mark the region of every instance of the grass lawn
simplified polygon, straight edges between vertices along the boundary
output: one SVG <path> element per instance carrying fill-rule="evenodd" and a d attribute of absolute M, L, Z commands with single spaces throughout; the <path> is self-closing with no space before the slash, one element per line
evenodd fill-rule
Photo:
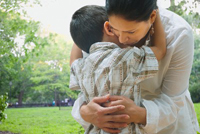
<path fill-rule="evenodd" d="M 0 126 L 0 131 L 9 131 L 14 133 L 29 134 L 83 134 L 84 132 L 83 128 L 72 118 L 71 113 L 71 109 L 73 108 L 69 107 L 65 108 L 65 110 L 61 110 L 60 111 L 58 107 L 51 107 L 47 108 L 23 108 L 11 109 L 7 109 L 6 112 L 8 116 L 8 119 L 3 122 Z M 199 123 L 200 125 L 200 103 L 196 104 L 195 103 L 195 108 L 197 115 Z"/>
<path fill-rule="evenodd" d="M 195 103 L 197 104 L 194 104 L 195 109 L 197 116 L 197 118 L 200 126 L 200 103 Z M 196 133 L 199 134 L 200 134 L 200 133 Z"/>
<path fill-rule="evenodd" d="M 7 109 L 5 113 L 7 113 L 8 119 L 3 122 L 0 126 L 0 131 L 9 131 L 14 133 L 29 134 L 81 134 L 84 132 L 82 127 L 75 121 L 71 115 L 71 109 L 73 108 L 69 107 L 65 108 L 65 110 L 61 110 L 60 111 L 58 107 L 51 107 L 47 108 L 23 108 L 11 109 Z"/>

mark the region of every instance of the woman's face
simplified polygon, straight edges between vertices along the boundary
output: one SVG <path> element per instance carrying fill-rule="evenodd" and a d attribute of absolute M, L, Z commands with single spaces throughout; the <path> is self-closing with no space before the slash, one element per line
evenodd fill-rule
<path fill-rule="evenodd" d="M 123 44 L 125 46 L 123 47 L 133 46 L 142 39 L 146 35 L 149 30 L 151 26 L 151 24 L 150 20 L 146 21 L 139 22 L 135 21 L 130 21 L 126 20 L 122 17 L 118 15 L 111 15 L 113 16 L 109 16 L 109 27 L 112 33 L 118 37 L 119 38 L 119 42 Z"/>

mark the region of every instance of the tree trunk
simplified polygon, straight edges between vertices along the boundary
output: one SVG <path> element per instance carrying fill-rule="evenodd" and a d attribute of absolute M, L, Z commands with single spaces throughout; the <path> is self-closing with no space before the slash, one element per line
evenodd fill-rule
<path fill-rule="evenodd" d="M 175 0 L 170 0 L 171 4 L 171 6 L 174 6 L 175 4 Z"/>
<path fill-rule="evenodd" d="M 176 11 L 175 0 L 170 0 L 170 6 L 173 12 L 175 12 Z"/>
<path fill-rule="evenodd" d="M 24 91 L 23 89 L 22 91 L 20 91 L 18 98 L 18 105 L 21 106 L 22 106 L 22 102 Z"/>
<path fill-rule="evenodd" d="M 55 102 L 55 106 L 57 106 L 57 98 L 56 87 L 54 92 Z"/>

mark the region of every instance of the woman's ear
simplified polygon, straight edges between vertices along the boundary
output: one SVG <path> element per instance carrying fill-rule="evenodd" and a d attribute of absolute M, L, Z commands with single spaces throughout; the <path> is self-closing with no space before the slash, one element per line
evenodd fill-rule
<path fill-rule="evenodd" d="M 107 35 L 112 36 L 114 36 L 114 33 L 112 32 L 108 21 L 107 20 L 104 24 L 104 29 Z"/>
<path fill-rule="evenodd" d="M 157 11 L 155 10 L 153 10 L 150 16 L 150 23 L 153 24 L 155 22 L 157 14 Z"/>

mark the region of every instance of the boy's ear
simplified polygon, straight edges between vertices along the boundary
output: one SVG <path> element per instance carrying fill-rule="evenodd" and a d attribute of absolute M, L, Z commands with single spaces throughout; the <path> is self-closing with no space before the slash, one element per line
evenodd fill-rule
<path fill-rule="evenodd" d="M 114 33 L 112 32 L 108 21 L 107 20 L 104 24 L 104 29 L 107 35 L 112 36 L 114 36 Z"/>

